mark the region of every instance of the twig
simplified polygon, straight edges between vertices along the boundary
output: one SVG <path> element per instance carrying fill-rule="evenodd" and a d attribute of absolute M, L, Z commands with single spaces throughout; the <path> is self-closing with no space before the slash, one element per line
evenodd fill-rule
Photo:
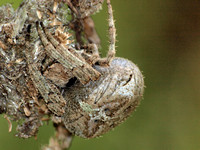
<path fill-rule="evenodd" d="M 42 147 L 42 150 L 66 150 L 70 148 L 73 137 L 71 133 L 67 130 L 63 124 L 54 124 L 55 128 L 56 128 L 56 132 L 54 137 L 51 137 L 49 141 L 49 145 L 45 146 Z"/>

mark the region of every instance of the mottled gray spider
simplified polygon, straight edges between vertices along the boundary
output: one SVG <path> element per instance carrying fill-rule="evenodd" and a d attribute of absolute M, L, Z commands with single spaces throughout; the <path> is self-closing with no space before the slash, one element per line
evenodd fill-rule
<path fill-rule="evenodd" d="M 68 38 L 67 34 L 62 32 L 61 28 L 57 28 L 54 35 L 52 35 L 42 22 L 37 21 L 36 24 L 37 31 L 45 50 L 45 56 L 34 59 L 30 50 L 29 44 L 27 44 L 27 60 L 29 69 L 29 73 L 34 84 L 46 103 L 49 110 L 56 116 L 54 122 L 59 123 L 63 123 L 70 132 L 76 135 L 86 138 L 91 138 L 99 136 L 108 131 L 126 119 L 136 107 L 139 103 L 143 93 L 144 84 L 142 75 L 137 66 L 125 59 L 121 58 L 115 58 L 115 40 L 116 32 L 110 0 L 107 0 L 109 19 L 108 18 L 109 26 L 109 35 L 110 43 L 107 57 L 103 58 L 100 57 L 97 46 L 93 43 L 89 45 L 87 49 L 79 51 L 65 45 Z M 80 82 L 76 80 L 71 83 L 71 79 L 77 78 Z"/>

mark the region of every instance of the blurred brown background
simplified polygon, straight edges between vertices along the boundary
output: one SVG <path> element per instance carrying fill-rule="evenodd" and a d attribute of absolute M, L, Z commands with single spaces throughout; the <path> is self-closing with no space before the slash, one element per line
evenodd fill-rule
<path fill-rule="evenodd" d="M 88 149 L 101 150 L 170 150 L 199 150 L 200 148 L 200 63 L 200 0 L 141 0 L 112 0 L 117 31 L 117 56 L 128 58 L 138 65 L 144 74 L 146 87 L 143 101 L 134 114 L 126 122 L 100 138 L 87 140 L 76 137 L 72 144 L 71 150 L 84 150 Z M 0 118 L 0 150 L 37 150 L 42 145 L 48 143 L 48 138 L 55 133 L 51 123 L 40 128 L 37 140 L 33 139 L 24 140 L 14 137 L 15 130 L 8 134 L 8 127 L 7 122 L 1 115 Z M 107 16 L 105 4 L 101 12 L 93 16 L 95 21 L 97 30 L 100 35 L 102 42 L 102 46 L 101 53 L 105 56 L 108 44 L 107 31 Z M 18 0 L 8 0 L 16 7 L 21 2 Z M 7 0 L 1 0 L 0 5 L 4 4 Z"/>

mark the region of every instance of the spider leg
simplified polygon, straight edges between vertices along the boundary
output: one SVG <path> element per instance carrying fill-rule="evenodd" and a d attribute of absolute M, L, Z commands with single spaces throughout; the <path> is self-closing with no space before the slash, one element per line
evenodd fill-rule
<path fill-rule="evenodd" d="M 110 42 L 109 49 L 107 56 L 107 61 L 110 62 L 115 56 L 116 51 L 115 48 L 116 34 L 116 30 L 114 20 L 112 7 L 110 1 L 111 0 L 107 0 L 107 4 L 109 17 L 108 21 L 109 23 L 109 38 Z"/>
<path fill-rule="evenodd" d="M 39 29 L 39 24 L 37 21 L 36 25 L 38 33 L 43 44 L 49 56 L 54 58 L 55 59 L 65 67 L 72 70 L 73 74 L 73 75 L 79 79 L 81 83 L 85 84 L 89 82 L 91 80 L 96 80 L 99 78 L 100 74 L 100 73 L 93 68 L 83 59 L 81 59 L 73 54 L 77 52 L 74 49 L 73 53 L 72 53 L 56 40 L 47 30 L 41 22 L 41 26 L 44 32 L 44 34 L 40 28 Z M 79 55 L 78 52 L 77 55 Z"/>
<path fill-rule="evenodd" d="M 65 112 L 64 107 L 66 103 L 65 99 L 62 96 L 60 92 L 55 85 L 52 84 L 47 81 L 44 76 L 43 76 L 38 68 L 37 63 L 36 63 L 33 61 L 31 47 L 30 48 L 29 44 L 26 44 L 27 50 L 26 48 L 26 53 L 27 62 L 29 70 L 29 72 L 31 79 L 33 82 L 35 87 L 37 88 L 41 95 L 43 97 L 46 104 L 50 111 L 52 111 L 55 115 L 60 116 Z"/>
<path fill-rule="evenodd" d="M 86 62 L 92 65 L 94 65 L 100 58 L 98 48 L 96 44 L 88 44 L 88 45 L 84 47 L 84 51 L 81 53 L 82 57 L 86 60 Z M 88 51 L 90 52 L 87 52 Z"/>
<path fill-rule="evenodd" d="M 116 50 L 115 50 L 116 34 L 116 30 L 114 21 L 113 12 L 110 0 L 107 0 L 108 13 L 109 19 L 108 17 L 109 29 L 109 49 L 107 55 L 107 57 L 99 60 L 98 63 L 101 65 L 109 65 L 109 64 L 111 61 L 115 56 Z"/>

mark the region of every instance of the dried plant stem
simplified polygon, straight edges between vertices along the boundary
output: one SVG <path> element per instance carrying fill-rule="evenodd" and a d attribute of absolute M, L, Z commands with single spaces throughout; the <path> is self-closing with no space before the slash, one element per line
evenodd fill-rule
<path fill-rule="evenodd" d="M 71 133 L 63 126 L 65 125 L 59 124 L 54 124 L 56 129 L 56 132 L 54 137 L 50 138 L 49 143 L 49 145 L 48 146 L 44 146 L 43 145 L 42 150 L 68 150 L 70 148 L 73 137 Z"/>

